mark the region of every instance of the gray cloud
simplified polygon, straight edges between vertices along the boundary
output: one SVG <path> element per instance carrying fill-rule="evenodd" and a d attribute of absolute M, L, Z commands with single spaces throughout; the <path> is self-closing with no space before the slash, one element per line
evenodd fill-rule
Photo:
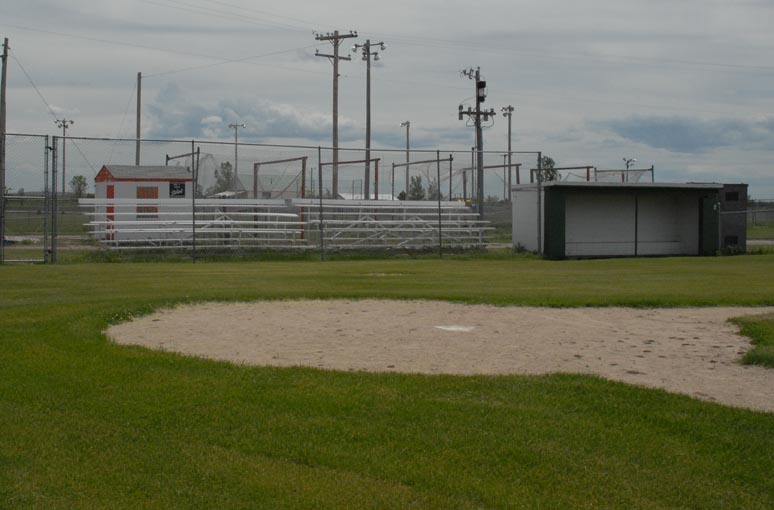
<path fill-rule="evenodd" d="M 774 118 L 757 119 L 720 119 L 706 120 L 684 117 L 632 116 L 626 118 L 595 123 L 595 125 L 607 129 L 628 140 L 660 149 L 681 153 L 699 153 L 722 147 L 774 149 Z"/>
<path fill-rule="evenodd" d="M 233 136 L 233 131 L 228 127 L 228 123 L 244 123 L 248 126 L 240 133 L 240 138 L 246 141 L 261 141 L 267 139 L 300 139 L 326 141 L 330 139 L 331 131 L 331 120 L 328 114 L 264 100 L 252 101 L 241 99 L 222 99 L 213 104 L 203 104 L 194 102 L 183 93 L 177 84 L 169 83 L 162 88 L 153 102 L 148 107 L 151 126 L 145 136 L 153 138 L 182 138 L 227 139 Z M 352 141 L 360 138 L 361 134 L 354 121 L 347 118 L 339 117 L 339 137 L 342 142 Z"/>
<path fill-rule="evenodd" d="M 460 143 L 472 143 L 474 134 L 472 129 L 467 129 L 463 127 L 453 128 L 418 129 L 412 126 L 410 133 L 410 147 L 413 149 L 433 149 L 454 146 Z M 395 129 L 379 129 L 375 130 L 374 141 L 391 148 L 404 148 L 406 143 L 405 132 L 405 128 L 395 126 Z"/>

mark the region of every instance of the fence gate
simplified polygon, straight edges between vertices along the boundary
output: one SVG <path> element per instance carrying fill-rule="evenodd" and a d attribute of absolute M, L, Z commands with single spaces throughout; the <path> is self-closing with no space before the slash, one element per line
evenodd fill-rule
<path fill-rule="evenodd" d="M 52 161 L 49 149 L 49 137 L 36 135 L 6 135 L 6 187 L 4 195 L 4 231 L 5 237 L 0 248 L 2 254 L 1 261 L 7 263 L 42 263 L 50 260 L 51 248 L 52 197 L 49 165 Z"/>

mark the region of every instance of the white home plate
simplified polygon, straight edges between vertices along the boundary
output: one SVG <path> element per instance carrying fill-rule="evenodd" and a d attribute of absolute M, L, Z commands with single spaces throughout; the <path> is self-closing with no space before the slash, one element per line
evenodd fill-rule
<path fill-rule="evenodd" d="M 469 332 L 473 331 L 474 327 L 463 326 L 455 325 L 438 325 L 433 327 L 437 329 L 454 332 Z"/>

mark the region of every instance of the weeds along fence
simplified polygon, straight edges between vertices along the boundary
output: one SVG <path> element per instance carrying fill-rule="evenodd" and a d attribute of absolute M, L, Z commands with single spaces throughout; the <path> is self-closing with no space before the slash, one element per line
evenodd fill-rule
<path fill-rule="evenodd" d="M 519 169 L 534 166 L 532 154 L 514 154 L 509 167 L 503 153 L 485 152 L 484 215 L 479 215 L 476 200 L 477 179 L 471 151 L 371 150 L 371 161 L 366 161 L 363 149 L 339 149 L 337 161 L 333 150 L 328 148 L 206 141 L 141 140 L 138 166 L 135 140 L 62 137 L 31 134 L 6 135 L 6 186 L 2 210 L 6 238 L 0 245 L 0 262 L 55 262 L 63 252 L 104 250 L 205 253 L 212 250 L 236 254 L 264 250 L 433 250 L 478 248 L 497 242 L 510 242 L 509 184 L 519 181 Z M 99 176 L 104 168 L 110 172 L 118 166 L 120 175 Z M 168 176 L 177 171 L 177 180 Z"/>

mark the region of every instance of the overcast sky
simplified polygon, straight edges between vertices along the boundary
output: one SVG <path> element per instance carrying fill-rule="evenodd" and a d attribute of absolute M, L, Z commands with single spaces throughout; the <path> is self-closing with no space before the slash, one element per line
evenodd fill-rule
<path fill-rule="evenodd" d="M 262 2 L 239 0 L 69 0 L 4 0 L 0 5 L 0 36 L 10 38 L 8 132 L 57 134 L 52 115 L 21 69 L 21 63 L 57 116 L 75 119 L 72 136 L 133 137 L 136 72 L 143 72 L 143 137 L 231 140 L 230 122 L 247 123 L 240 140 L 267 143 L 330 144 L 331 67 L 327 59 L 314 57 L 315 49 L 330 53 L 329 43 L 316 43 L 313 31 L 356 30 L 360 36 L 343 44 L 345 54 L 353 42 L 385 42 L 388 46 L 372 70 L 372 114 L 373 146 L 387 148 L 403 148 L 406 133 L 399 123 L 410 119 L 413 148 L 466 149 L 472 145 L 473 130 L 457 119 L 458 104 L 472 105 L 473 83 L 459 74 L 461 69 L 479 66 L 488 86 L 487 109 L 513 105 L 513 150 L 543 150 L 562 166 L 593 165 L 602 168 L 622 168 L 624 157 L 638 159 L 638 166 L 655 165 L 657 180 L 747 182 L 754 198 L 774 198 L 774 66 L 769 58 L 774 52 L 774 3 L 769 0 L 589 0 L 582 2 L 549 0 L 467 1 L 451 0 L 356 2 L 350 0 Z M 340 100 L 340 136 L 343 147 L 363 147 L 365 124 L 365 63 L 355 58 L 341 63 Z M 485 133 L 485 149 L 507 149 L 507 122 L 500 116 Z"/>

